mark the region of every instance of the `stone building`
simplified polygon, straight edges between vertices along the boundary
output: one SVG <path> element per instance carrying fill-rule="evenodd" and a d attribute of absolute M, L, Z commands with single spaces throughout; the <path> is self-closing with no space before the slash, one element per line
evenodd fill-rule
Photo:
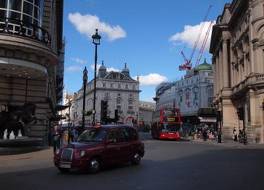
<path fill-rule="evenodd" d="M 264 99 L 264 18 L 264 1 L 260 0 L 235 0 L 231 3 L 225 5 L 223 12 L 217 19 L 216 24 L 213 29 L 210 51 L 213 55 L 213 61 L 215 77 L 214 90 L 214 102 L 222 116 L 222 131 L 225 138 L 231 138 L 234 127 L 245 131 L 250 142 L 264 142 L 264 114 L 262 106 Z"/>
<path fill-rule="evenodd" d="M 158 121 L 161 108 L 162 109 L 168 109 L 179 108 L 182 115 L 184 119 L 184 122 L 195 123 L 199 122 L 198 119 L 198 110 L 201 108 L 206 108 L 211 107 L 213 99 L 213 75 L 212 66 L 205 61 L 204 63 L 197 66 L 191 70 L 187 71 L 186 75 L 182 79 L 175 82 L 169 82 L 160 84 L 156 89 L 156 96 L 154 99 L 156 102 L 156 110 L 154 116 L 154 121 Z"/>
<path fill-rule="evenodd" d="M 141 101 L 139 103 L 139 115 L 138 119 L 139 125 L 144 126 L 151 126 L 151 125 L 153 121 L 153 116 L 155 109 L 155 103 L 151 102 Z"/>
<path fill-rule="evenodd" d="M 45 144 L 49 132 L 49 128 L 52 118 L 54 118 L 56 104 L 62 100 L 62 96 L 64 64 L 64 48 L 62 35 L 63 29 L 63 0 L 1 0 L 0 3 L 0 99 L 1 111 L 9 111 L 10 106 L 22 106 L 26 104 L 35 105 L 34 116 L 37 120 L 27 128 L 27 136 L 41 138 Z"/>
<path fill-rule="evenodd" d="M 119 122 L 130 123 L 134 120 L 134 121 L 138 120 L 139 108 L 139 92 L 140 94 L 139 86 L 139 82 L 131 78 L 129 70 L 126 64 L 124 68 L 121 72 L 117 72 L 113 71 L 108 72 L 106 67 L 102 64 L 99 69 L 97 77 L 96 92 L 96 108 L 95 121 L 100 123 L 101 119 L 101 106 L 102 100 L 107 101 L 108 108 L 107 109 L 107 116 L 110 118 L 114 118 L 116 109 L 118 110 L 119 118 Z M 83 89 L 81 89 L 74 95 L 71 110 L 71 117 L 76 125 L 80 124 L 82 120 L 83 98 Z M 93 103 L 94 83 L 94 79 L 87 83 L 86 92 L 86 97 L 85 99 L 86 103 L 85 108 L 88 112 L 93 110 Z M 92 115 L 85 117 L 85 123 L 92 123 Z"/>

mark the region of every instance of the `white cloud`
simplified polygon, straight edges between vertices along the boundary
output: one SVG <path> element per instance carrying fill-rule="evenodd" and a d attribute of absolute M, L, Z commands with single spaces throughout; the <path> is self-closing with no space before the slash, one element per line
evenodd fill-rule
<path fill-rule="evenodd" d="M 190 25 L 185 25 L 183 31 L 175 34 L 169 38 L 169 42 L 170 41 L 176 44 L 183 43 L 181 44 L 186 44 L 190 47 L 192 48 L 197 40 L 202 27 L 203 27 L 203 30 L 201 34 L 200 39 L 198 43 L 198 48 L 200 49 L 204 40 L 208 29 L 211 23 L 212 22 L 208 21 L 206 22 L 201 22 L 200 24 L 192 26 Z M 213 28 L 211 28 L 209 36 L 205 47 L 206 47 L 207 51 L 209 49 L 211 38 L 211 33 L 212 29 Z M 214 24 L 215 22 L 215 21 L 213 22 Z M 212 25 L 210 26 L 212 27 Z"/>
<path fill-rule="evenodd" d="M 81 72 L 84 68 L 80 66 L 70 66 L 66 68 L 66 71 L 69 72 Z"/>
<path fill-rule="evenodd" d="M 95 32 L 96 27 L 98 29 L 100 34 L 105 34 L 110 41 L 116 40 L 117 39 L 126 37 L 126 33 L 119 25 L 113 26 L 110 25 L 110 24 L 100 21 L 100 20 L 97 16 L 93 15 L 88 15 L 90 14 L 85 15 L 81 15 L 81 14 L 77 12 L 78 13 L 70 13 L 68 16 L 68 17 L 70 21 L 76 28 L 81 34 L 85 34 L 87 37 L 91 38 L 91 37 Z"/>
<path fill-rule="evenodd" d="M 154 86 L 166 81 L 168 81 L 167 77 L 161 75 L 157 73 L 151 73 L 147 75 L 143 75 L 139 76 L 139 79 L 140 85 L 145 86 Z M 132 77 L 135 79 L 137 79 L 137 75 L 136 77 Z"/>
<path fill-rule="evenodd" d="M 116 72 L 120 72 L 120 70 L 112 67 L 106 67 L 108 73 L 109 72 L 113 71 Z M 97 73 L 99 69 L 101 65 L 102 64 L 97 64 Z M 94 64 L 93 63 L 90 67 L 93 71 L 95 67 L 94 68 Z"/>
<path fill-rule="evenodd" d="M 71 58 L 71 60 L 78 64 L 87 64 L 87 60 L 85 60 L 78 58 Z"/>
<path fill-rule="evenodd" d="M 116 72 L 120 72 L 120 70 L 112 67 L 108 68 L 107 67 L 107 72 L 111 72 L 112 71 Z"/>

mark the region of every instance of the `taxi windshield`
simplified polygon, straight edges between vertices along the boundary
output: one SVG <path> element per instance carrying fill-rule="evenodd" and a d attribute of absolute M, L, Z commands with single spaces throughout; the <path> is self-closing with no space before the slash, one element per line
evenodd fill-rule
<path fill-rule="evenodd" d="M 89 129 L 84 131 L 79 137 L 77 141 L 80 142 L 101 142 L 105 139 L 106 135 L 106 131 L 104 129 L 100 128 L 95 128 L 93 129 Z"/>

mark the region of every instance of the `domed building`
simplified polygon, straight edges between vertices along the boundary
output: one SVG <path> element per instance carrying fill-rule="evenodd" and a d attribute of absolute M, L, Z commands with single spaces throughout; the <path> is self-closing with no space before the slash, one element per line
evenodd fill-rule
<path fill-rule="evenodd" d="M 107 74 L 107 69 L 104 65 L 104 62 L 102 62 L 102 64 L 99 68 L 98 73 L 98 77 L 101 78 L 105 77 Z"/>
<path fill-rule="evenodd" d="M 154 118 L 157 122 L 159 119 L 159 111 L 162 109 L 171 109 L 174 107 L 179 108 L 183 119 L 184 123 L 196 124 L 203 123 L 206 119 L 208 124 L 215 124 L 217 118 L 204 118 L 199 116 L 199 110 L 206 108 L 211 108 L 213 101 L 213 71 L 212 64 L 207 63 L 205 59 L 203 63 L 190 70 L 186 72 L 185 76 L 180 80 L 173 82 L 169 82 L 159 85 L 156 89 L 156 96 L 154 99 L 156 102 L 156 110 Z"/>
<path fill-rule="evenodd" d="M 125 66 L 121 72 L 123 75 L 124 73 L 124 75 L 129 77 L 130 75 L 129 68 L 128 70 L 127 63 L 125 63 Z"/>
<path fill-rule="evenodd" d="M 103 122 L 103 103 L 106 102 L 107 112 L 106 117 L 111 118 L 115 118 L 115 113 L 118 112 L 119 122 L 130 123 L 138 120 L 139 110 L 139 92 L 140 94 L 139 85 L 139 81 L 134 79 L 130 76 L 130 72 L 128 67 L 126 63 L 121 71 L 108 71 L 104 63 L 99 67 L 96 82 L 96 111 L 95 118 L 96 122 Z M 76 108 L 72 110 L 71 116 L 76 124 L 80 123 L 82 119 L 83 90 L 84 89 L 80 89 L 77 94 L 74 100 L 73 106 Z M 85 108 L 89 113 L 93 108 L 94 83 L 94 79 L 88 82 L 86 90 L 86 104 Z M 87 123 L 91 123 L 93 118 L 91 114 L 90 116 L 86 116 L 85 121 Z"/>
<path fill-rule="evenodd" d="M 196 72 L 207 71 L 212 71 L 212 65 L 207 63 L 206 59 L 203 61 L 205 62 L 195 67 L 194 69 Z"/>

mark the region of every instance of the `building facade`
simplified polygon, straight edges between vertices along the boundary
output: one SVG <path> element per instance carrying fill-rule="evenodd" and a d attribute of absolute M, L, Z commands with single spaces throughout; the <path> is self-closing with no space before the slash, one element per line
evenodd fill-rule
<path fill-rule="evenodd" d="M 186 73 L 185 77 L 175 82 L 161 83 L 156 89 L 156 96 L 154 99 L 156 102 L 156 110 L 154 116 L 154 121 L 158 121 L 161 108 L 162 109 L 168 109 L 179 108 L 180 112 L 184 119 L 184 122 L 195 123 L 197 122 L 198 110 L 201 108 L 206 108 L 211 107 L 213 99 L 213 73 L 212 66 L 205 61 L 204 63 L 199 65 Z"/>
<path fill-rule="evenodd" d="M 96 92 L 96 106 L 95 122 L 101 122 L 101 111 L 102 101 L 107 101 L 107 115 L 110 119 L 115 117 L 115 110 L 118 110 L 119 122 L 130 123 L 134 121 L 138 120 L 139 108 L 139 92 L 140 94 L 139 86 L 139 82 L 131 78 L 129 70 L 126 63 L 124 69 L 120 72 L 113 72 L 115 71 L 108 72 L 103 63 L 99 69 L 97 77 Z M 83 89 L 81 89 L 74 95 L 71 110 L 71 117 L 73 120 L 75 125 L 79 125 L 82 121 L 83 105 Z M 94 79 L 87 83 L 86 91 L 85 106 L 85 111 L 91 113 L 93 109 L 94 83 Z M 92 115 L 88 115 L 90 116 L 85 116 L 85 123 L 92 123 Z"/>
<path fill-rule="evenodd" d="M 139 103 L 139 114 L 138 121 L 140 126 L 151 126 L 151 125 L 153 122 L 153 116 L 155 109 L 155 105 L 156 107 L 155 103 L 151 102 L 141 101 Z"/>
<path fill-rule="evenodd" d="M 264 42 L 264 0 L 233 0 L 231 4 L 226 4 L 222 13 L 217 19 L 216 24 L 213 29 L 210 51 L 213 55 L 213 61 L 215 77 L 214 90 L 214 102 L 221 114 L 222 124 L 222 131 L 224 138 L 231 138 L 233 129 L 245 130 L 249 141 L 256 142 L 264 142 L 264 115 L 262 105 L 264 98 Z"/>
<path fill-rule="evenodd" d="M 10 113 L 13 106 L 25 111 L 23 115 L 13 112 L 20 120 L 23 125 L 28 124 L 22 118 L 24 117 L 34 118 L 34 122 L 29 124 L 25 128 L 26 136 L 31 137 L 37 137 L 43 139 L 43 143 L 45 143 L 49 132 L 49 128 L 51 124 L 51 120 L 56 113 L 56 104 L 62 100 L 64 57 L 64 47 L 62 35 L 63 29 L 63 0 L 1 0 L 0 3 L 0 99 L 1 111 Z M 34 106 L 32 113 L 27 113 L 28 105 Z M 30 117 L 29 114 L 35 116 Z"/>

